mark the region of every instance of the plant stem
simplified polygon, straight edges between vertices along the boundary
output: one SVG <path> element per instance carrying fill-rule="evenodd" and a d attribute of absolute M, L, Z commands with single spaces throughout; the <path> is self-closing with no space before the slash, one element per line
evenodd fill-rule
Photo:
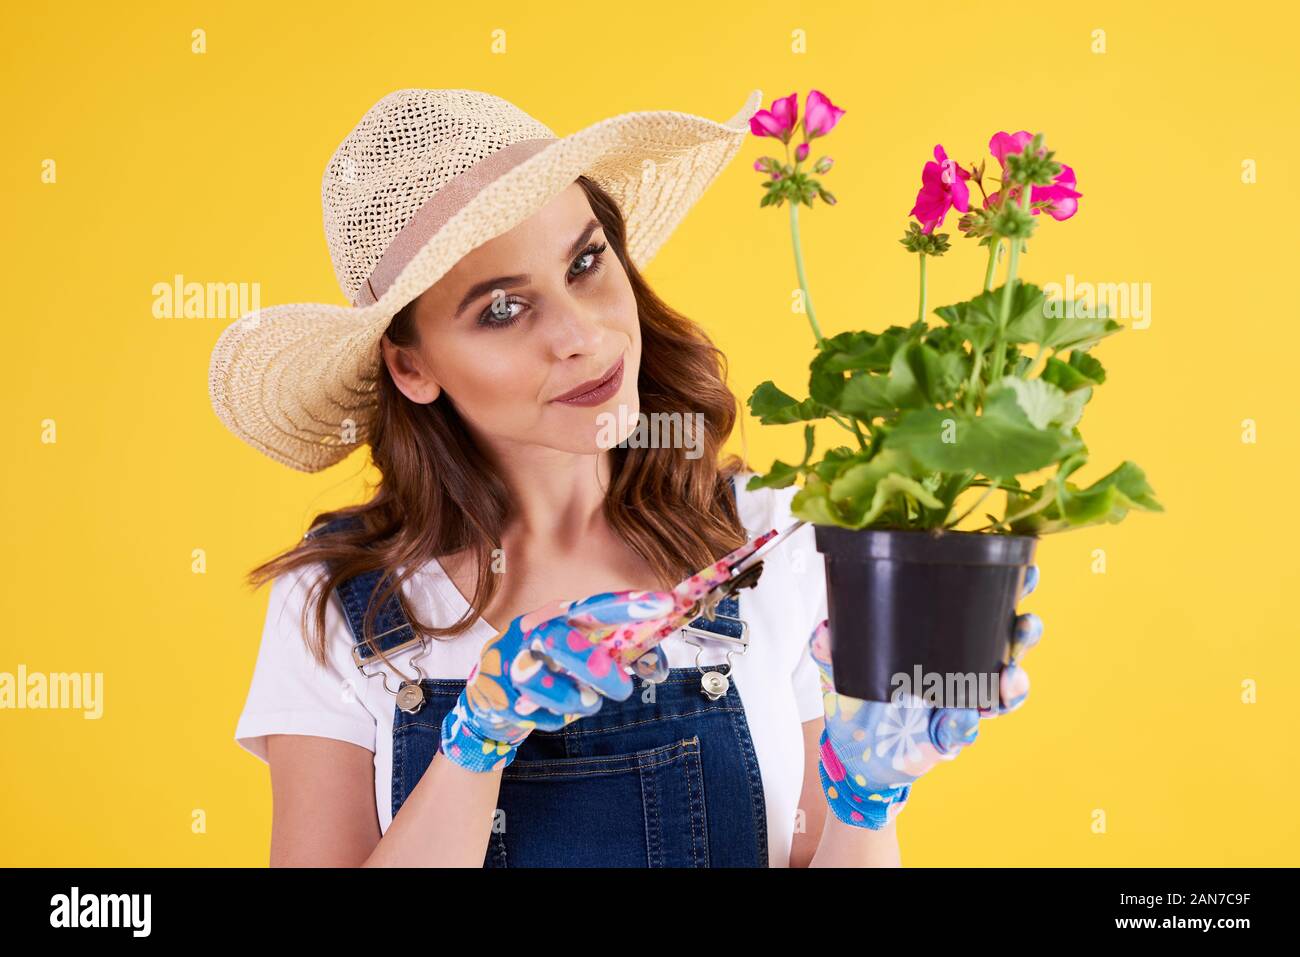
<path fill-rule="evenodd" d="M 1019 512 L 1007 515 L 1000 521 L 984 528 L 995 528 L 1004 525 L 1010 526 L 1012 522 L 1016 521 L 1042 510 L 1056 503 L 1056 495 L 1044 495 L 1036 504 Z M 1055 482 L 1056 478 L 1049 481 Z"/>
<path fill-rule="evenodd" d="M 1043 360 L 1049 351 L 1054 354 L 1056 350 L 1052 350 L 1046 347 L 1040 347 L 1030 366 L 1026 371 L 1025 378 L 1029 379 L 1034 377 L 1036 371 L 1041 372 L 1038 368 L 1040 361 Z"/>
<path fill-rule="evenodd" d="M 927 287 L 926 278 L 926 255 L 923 251 L 918 253 L 920 266 L 919 271 L 919 298 L 918 321 L 924 321 L 926 316 Z"/>
<path fill-rule="evenodd" d="M 857 424 L 856 419 L 846 422 L 839 416 L 829 412 L 829 417 L 846 430 L 852 432 L 857 438 L 861 449 L 865 450 L 868 446 Z"/>
<path fill-rule="evenodd" d="M 991 237 L 990 252 L 984 283 L 984 290 L 987 291 L 991 290 L 993 281 L 995 277 L 998 256 L 1001 245 L 1001 238 L 994 236 Z"/>
<path fill-rule="evenodd" d="M 818 347 L 824 341 L 816 320 L 813 305 L 807 284 L 803 260 L 798 219 L 798 201 L 793 199 L 790 203 L 790 221 L 793 247 L 798 279 L 802 292 L 805 309 Z"/>
<path fill-rule="evenodd" d="M 990 378 L 990 382 L 996 382 L 1001 378 L 1005 359 L 1005 350 L 1004 343 L 1006 327 L 1009 320 L 1013 294 L 1016 283 L 1016 275 L 1020 248 L 1023 241 L 1018 238 L 1009 238 L 1010 254 L 1008 264 L 1007 277 L 1003 290 L 998 326 L 995 339 Z M 1022 189 L 1022 209 L 1028 209 L 1031 187 L 1026 184 Z M 1010 201 L 1008 189 L 1008 197 L 1002 201 Z"/>
<path fill-rule="evenodd" d="M 990 485 L 972 505 L 956 519 L 944 526 L 947 528 L 953 528 L 968 516 L 995 491 L 996 486 Z"/>
<path fill-rule="evenodd" d="M 981 350 L 973 350 L 972 372 L 966 388 L 964 397 L 966 410 L 970 412 L 974 412 L 975 398 L 975 390 L 979 380 L 983 355 Z"/>
<path fill-rule="evenodd" d="M 861 449 L 865 451 L 869 446 L 861 432 L 856 419 L 850 419 L 853 431 L 857 438 Z"/>
<path fill-rule="evenodd" d="M 973 481 L 969 483 L 971 487 L 988 487 L 999 488 L 1009 492 L 1021 495 L 1030 495 L 1032 493 L 1024 489 L 999 483 L 992 483 L 981 481 Z"/>

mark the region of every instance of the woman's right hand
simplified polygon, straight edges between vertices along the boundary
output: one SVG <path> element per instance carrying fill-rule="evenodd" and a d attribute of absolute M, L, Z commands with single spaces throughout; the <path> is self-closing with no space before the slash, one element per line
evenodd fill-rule
<path fill-rule="evenodd" d="M 441 724 L 441 750 L 450 761 L 475 772 L 503 769 L 513 760 L 519 744 L 535 729 L 553 731 L 599 710 L 605 697 L 624 701 L 634 689 L 631 678 L 624 669 L 626 626 L 674 615 L 681 602 L 672 593 L 634 590 L 602 593 L 577 602 L 555 601 L 515 618 L 506 629 L 486 643 L 462 693 Z M 636 661 L 635 672 L 648 680 L 660 679 L 669 667 L 662 650 L 656 646 Z"/>

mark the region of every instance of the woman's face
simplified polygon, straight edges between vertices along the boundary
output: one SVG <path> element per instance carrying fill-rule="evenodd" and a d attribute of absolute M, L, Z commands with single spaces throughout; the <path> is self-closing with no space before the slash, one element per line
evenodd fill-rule
<path fill-rule="evenodd" d="M 383 353 L 397 387 L 414 402 L 428 403 L 444 390 L 477 439 L 497 449 L 525 443 L 588 455 L 617 444 L 633 430 L 639 408 L 637 385 L 641 339 L 635 298 L 628 277 L 593 213 L 582 187 L 576 181 L 526 221 L 471 251 L 417 300 L 415 315 L 420 345 L 400 350 L 384 338 Z M 591 380 L 599 380 L 621 363 L 621 382 L 578 404 L 556 399 Z"/>

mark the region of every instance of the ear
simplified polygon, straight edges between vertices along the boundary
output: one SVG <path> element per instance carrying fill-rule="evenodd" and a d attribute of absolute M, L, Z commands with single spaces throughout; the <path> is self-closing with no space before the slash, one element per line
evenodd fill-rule
<path fill-rule="evenodd" d="M 440 386 L 435 380 L 417 349 L 409 347 L 400 347 L 393 344 L 386 334 L 381 337 L 380 346 L 383 359 L 396 386 L 408 399 L 417 404 L 427 404 L 435 401 L 440 393 Z"/>

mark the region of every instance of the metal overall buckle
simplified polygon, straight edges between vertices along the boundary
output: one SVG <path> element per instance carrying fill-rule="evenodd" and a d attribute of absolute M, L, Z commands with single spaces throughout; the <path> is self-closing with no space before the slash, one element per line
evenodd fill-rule
<path fill-rule="evenodd" d="M 706 612 L 707 619 L 737 622 L 740 626 L 740 635 L 734 637 L 687 626 L 683 627 L 685 643 L 697 648 L 696 665 L 701 674 L 701 691 L 712 701 L 717 701 L 729 692 L 731 683 L 728 676 L 734 668 L 733 656 L 746 654 L 748 647 L 748 623 L 742 618 Z M 700 662 L 706 647 L 696 640 L 692 640 L 692 635 L 700 639 L 721 642 L 731 646 L 726 650 L 725 672 L 719 670 L 719 665 L 704 666 Z"/>
<path fill-rule="evenodd" d="M 360 655 L 360 649 L 370 647 L 366 641 L 353 642 L 352 655 L 354 663 L 363 676 L 369 679 L 380 677 L 387 692 L 395 696 L 397 707 L 408 714 L 416 714 L 424 704 L 425 696 L 421 683 L 426 677 L 419 663 L 429 650 L 429 644 L 427 638 L 421 635 L 412 638 L 395 646 L 386 652 L 385 656 L 394 656 L 417 644 L 421 646 L 420 651 L 411 658 L 410 663 L 415 669 L 417 677 L 414 681 L 392 668 L 402 680 L 396 690 L 389 686 L 387 670 L 383 667 L 383 658 L 377 671 L 367 673 L 365 665 L 369 662 Z"/>
<path fill-rule="evenodd" d="M 417 678 L 413 682 L 394 667 L 394 672 L 402 679 L 396 691 L 389 686 L 387 674 L 381 664 L 378 671 L 366 672 L 367 659 L 361 656 L 361 649 L 371 647 L 364 639 L 354 640 L 351 650 L 352 659 L 361 674 L 368 679 L 381 676 L 385 690 L 396 698 L 397 707 L 409 714 L 417 713 L 424 703 L 425 697 L 421 682 L 426 678 L 418 662 L 430 651 L 427 636 L 417 635 L 395 646 L 386 653 L 375 655 L 381 662 L 385 662 L 387 654 L 396 655 L 418 643 L 422 646 L 420 652 L 411 658 L 411 664 L 415 667 Z M 303 536 L 304 540 L 312 538 L 327 525 L 321 525 L 308 530 Z M 400 630 L 408 625 L 403 624 L 373 637 L 376 642 L 384 636 Z"/>

